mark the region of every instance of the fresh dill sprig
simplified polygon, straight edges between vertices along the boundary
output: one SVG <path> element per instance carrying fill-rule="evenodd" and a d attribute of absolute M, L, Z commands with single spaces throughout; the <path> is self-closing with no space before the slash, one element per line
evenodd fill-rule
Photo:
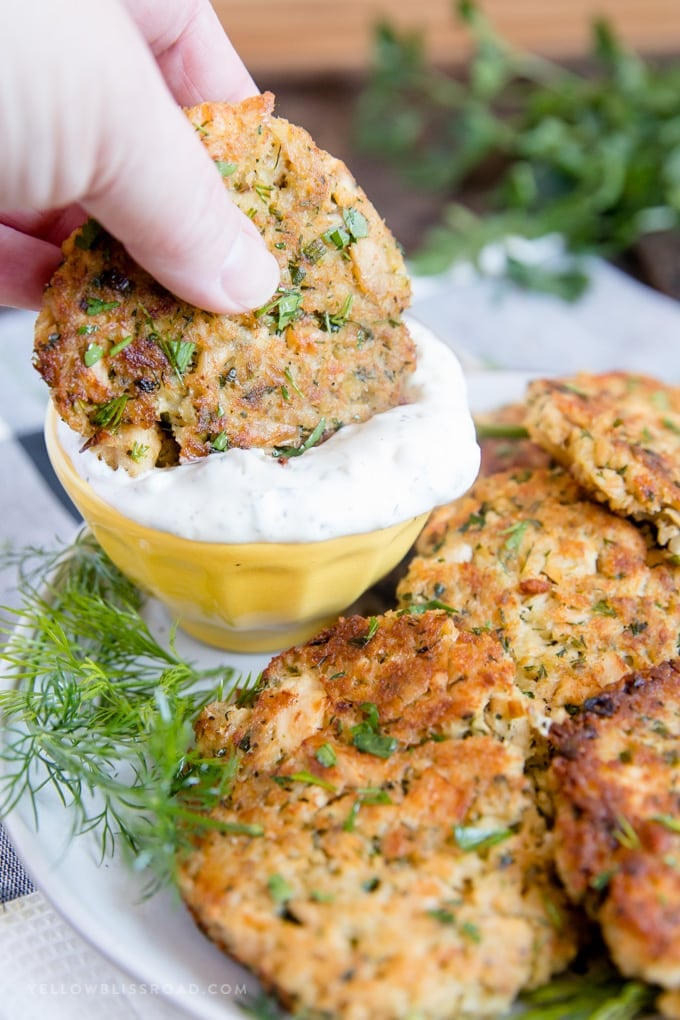
<path fill-rule="evenodd" d="M 0 632 L 10 637 L 0 655 L 7 689 L 0 691 L 3 738 L 0 754 L 0 815 L 28 799 L 38 824 L 39 796 L 44 787 L 51 787 L 71 813 L 73 835 L 96 830 L 103 856 L 121 846 L 137 870 L 149 871 L 148 893 L 174 875 L 177 855 L 195 832 L 214 826 L 255 836 L 263 834 L 257 826 L 235 826 L 210 820 L 205 813 L 227 795 L 238 763 L 229 757 L 208 759 L 191 747 L 193 721 L 207 701 L 219 698 L 238 680 L 231 667 L 201 670 L 177 654 L 172 634 L 167 648 L 158 643 L 140 614 L 142 595 L 115 567 L 90 535 L 83 533 L 73 545 L 54 554 L 33 549 L 4 559 L 19 566 L 21 605 L 0 619 Z"/>

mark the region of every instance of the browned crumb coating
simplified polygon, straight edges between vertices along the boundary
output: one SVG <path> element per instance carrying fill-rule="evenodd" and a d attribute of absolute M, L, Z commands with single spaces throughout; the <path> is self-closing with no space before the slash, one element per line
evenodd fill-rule
<path fill-rule="evenodd" d="M 528 387 L 526 424 L 533 439 L 570 470 L 592 497 L 607 504 L 618 514 L 653 523 L 657 530 L 659 543 L 680 554 L 680 387 L 667 385 L 654 378 L 621 372 L 612 372 L 598 375 L 580 374 L 569 379 L 533 381 Z"/>
<path fill-rule="evenodd" d="M 551 730 L 550 738 L 557 752 L 550 771 L 557 810 L 555 834 L 556 858 L 560 874 L 572 899 L 585 905 L 600 924 L 612 958 L 625 975 L 639 977 L 677 992 L 680 986 L 680 659 L 629 676 L 585 704 L 577 716 Z M 671 1015 L 672 995 L 666 1004 Z"/>
<path fill-rule="evenodd" d="M 352 617 L 271 661 L 252 706 L 210 704 L 197 724 L 198 744 L 205 755 L 240 755 L 240 769 L 230 798 L 213 815 L 227 822 L 263 826 L 262 837 L 211 832 L 196 839 L 194 850 L 181 865 L 180 889 L 202 929 L 227 951 L 248 966 L 292 1009 L 357 1020 L 499 1016 L 523 987 L 541 984 L 568 962 L 575 949 L 575 928 L 551 869 L 551 839 L 524 767 L 532 746 L 525 700 L 515 688 L 513 664 L 493 636 L 458 632 L 445 612 L 417 615 L 390 613 L 373 618 Z"/>
<path fill-rule="evenodd" d="M 458 625 L 497 633 L 517 664 L 517 683 L 534 701 L 535 712 L 549 718 L 565 706 L 577 705 L 633 668 L 644 668 L 674 655 L 680 626 L 680 568 L 672 565 L 642 530 L 592 501 L 569 475 L 559 468 L 503 472 L 479 480 L 466 496 L 434 512 L 418 541 L 418 552 L 397 591 L 403 607 L 436 599 L 454 608 Z"/>
<path fill-rule="evenodd" d="M 343 163 L 318 148 L 306 131 L 272 115 L 273 97 L 265 94 L 234 105 L 207 103 L 187 111 L 234 201 L 251 218 L 280 265 L 282 283 L 270 302 L 255 312 L 232 316 L 207 313 L 176 299 L 130 259 L 121 246 L 90 223 L 64 243 L 64 261 L 47 288 L 36 331 L 35 365 L 49 386 L 59 415 L 113 466 L 121 465 L 134 474 L 149 467 L 187 461 L 230 447 L 299 447 L 312 435 L 321 442 L 344 424 L 360 422 L 405 400 L 405 385 L 415 365 L 415 349 L 400 316 L 410 300 L 410 286 L 400 250 L 386 227 Z"/>

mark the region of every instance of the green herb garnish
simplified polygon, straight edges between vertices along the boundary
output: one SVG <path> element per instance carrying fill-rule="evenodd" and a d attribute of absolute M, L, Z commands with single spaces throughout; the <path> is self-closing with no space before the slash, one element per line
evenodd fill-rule
<path fill-rule="evenodd" d="M 398 741 L 394 738 L 380 733 L 378 711 L 377 706 L 370 702 L 365 702 L 360 707 L 364 717 L 363 721 L 351 728 L 352 743 L 359 751 L 386 759 L 398 748 Z"/>
<path fill-rule="evenodd" d="M 222 177 L 225 178 L 230 177 L 236 171 L 238 164 L 231 162 L 219 160 L 215 160 L 215 165 Z"/>
<path fill-rule="evenodd" d="M 343 220 L 346 228 L 352 240 L 355 241 L 368 236 L 369 230 L 367 221 L 364 215 L 352 207 L 343 209 Z"/>
<path fill-rule="evenodd" d="M 85 311 L 88 316 L 96 315 L 108 311 L 112 310 L 120 306 L 120 302 L 116 301 L 111 301 L 107 302 L 94 298 L 88 298 Z"/>
<path fill-rule="evenodd" d="M 533 519 L 524 519 L 517 522 L 502 530 L 499 534 L 508 536 L 503 545 L 503 549 L 509 552 L 516 552 L 519 548 L 526 532 L 531 525 L 537 528 L 542 528 L 541 522 Z"/>
<path fill-rule="evenodd" d="M 157 341 L 159 346 L 165 355 L 179 380 L 182 381 L 184 374 L 191 364 L 196 349 L 196 345 L 193 341 L 179 340 L 173 340 L 161 337 L 157 337 Z"/>
<path fill-rule="evenodd" d="M 90 416 L 90 421 L 94 425 L 114 433 L 120 427 L 127 404 L 132 398 L 127 394 L 121 394 L 108 402 L 98 407 L 94 413 Z"/>
<path fill-rule="evenodd" d="M 269 876 L 267 883 L 268 890 L 274 902 L 281 904 L 290 900 L 293 895 L 293 891 L 289 883 L 280 874 L 276 873 Z"/>
<path fill-rule="evenodd" d="M 138 463 L 145 457 L 149 450 L 149 446 L 135 441 L 132 446 L 129 452 L 129 456 L 134 462 Z"/>
<path fill-rule="evenodd" d="M 276 458 L 287 459 L 294 457 L 300 456 L 319 443 L 325 431 L 326 425 L 326 420 L 322 417 L 316 427 L 303 443 L 299 447 L 285 446 L 275 447 L 273 451 L 272 456 Z"/>
<path fill-rule="evenodd" d="M 76 247 L 82 250 L 90 250 L 102 232 L 102 228 L 96 220 L 90 218 L 83 224 L 75 238 L 74 242 Z"/>
<path fill-rule="evenodd" d="M 276 312 L 277 324 L 276 328 L 278 333 L 282 333 L 297 317 L 302 303 L 302 295 L 300 291 L 292 289 L 290 290 L 282 290 L 268 303 L 255 311 L 255 315 L 259 318 Z"/>
<path fill-rule="evenodd" d="M 109 356 L 114 357 L 127 347 L 132 341 L 133 337 L 129 335 L 124 337 L 119 341 L 112 346 L 109 351 Z"/>
<path fill-rule="evenodd" d="M 291 368 L 287 367 L 284 371 L 284 375 L 287 380 L 292 388 L 299 396 L 304 397 L 304 393 L 300 389 L 294 379 Z"/>
<path fill-rule="evenodd" d="M 325 332 L 332 333 L 336 333 L 348 322 L 353 302 L 353 295 L 349 294 L 345 299 L 342 306 L 339 311 L 335 313 L 331 313 L 327 311 L 317 313 L 317 318 L 320 326 Z"/>
<path fill-rule="evenodd" d="M 315 756 L 318 762 L 325 767 L 333 767 L 337 762 L 337 758 L 334 748 L 328 743 L 323 743 L 317 750 Z"/>
<path fill-rule="evenodd" d="M 418 603 L 410 603 L 409 606 L 398 611 L 398 615 L 421 615 L 429 611 L 436 610 L 444 611 L 450 615 L 457 614 L 458 610 L 438 599 L 434 598 Z"/>
<path fill-rule="evenodd" d="M 351 236 L 348 231 L 339 226 L 330 229 L 323 234 L 323 238 L 330 244 L 332 244 L 339 250 L 345 249 L 351 242 Z"/>
<path fill-rule="evenodd" d="M 362 804 L 387 805 L 392 803 L 391 799 L 387 791 L 380 788 L 367 787 L 356 789 L 357 796 L 354 802 L 347 818 L 343 824 L 343 830 L 350 832 L 354 831 L 357 817 L 361 808 Z"/>
<path fill-rule="evenodd" d="M 104 352 L 103 348 L 98 344 L 94 343 L 90 343 L 86 349 L 83 356 L 83 362 L 87 367 L 91 367 L 99 361 L 100 361 L 103 356 Z"/>
<path fill-rule="evenodd" d="M 475 424 L 477 438 L 481 440 L 494 439 L 518 440 L 529 438 L 528 430 L 523 426 L 498 423 L 483 423 L 476 421 Z"/>
<path fill-rule="evenodd" d="M 307 771 L 300 771 L 292 774 L 275 776 L 274 781 L 281 785 L 285 785 L 289 782 L 294 782 L 318 786 L 331 792 L 335 792 L 336 788 L 332 783 Z"/>
<path fill-rule="evenodd" d="M 217 452 L 224 452 L 229 446 L 229 439 L 226 431 L 221 431 L 210 443 L 212 449 Z"/>
<path fill-rule="evenodd" d="M 514 834 L 514 830 L 510 828 L 491 830 L 475 826 L 454 825 L 453 830 L 454 839 L 459 848 L 464 852 L 481 851 L 488 849 L 506 840 Z"/>
<path fill-rule="evenodd" d="M 623 815 L 617 816 L 617 826 L 612 833 L 617 842 L 626 849 L 635 850 L 640 847 L 640 840 L 631 822 Z"/>
<path fill-rule="evenodd" d="M 21 800 L 33 801 L 42 786 L 51 786 L 71 813 L 73 835 L 97 831 L 103 856 L 120 845 L 135 867 L 151 875 L 147 891 L 175 875 L 177 850 L 190 845 L 191 835 L 211 828 L 251 838 L 263 836 L 262 826 L 218 822 L 204 814 L 228 795 L 237 767 L 237 758 L 205 758 L 191 747 L 192 722 L 205 703 L 222 696 L 236 676 L 231 668 L 199 670 L 176 653 L 172 636 L 168 648 L 157 642 L 140 613 L 143 597 L 106 557 L 93 538 L 83 533 L 73 546 L 54 554 L 34 550 L 20 557 L 22 605 L 16 610 L 5 610 L 1 631 L 11 636 L 2 653 L 3 666 L 13 688 L 0 692 L 4 737 L 1 753 L 0 811 L 4 814 Z M 44 576 L 52 577 L 45 590 Z"/>

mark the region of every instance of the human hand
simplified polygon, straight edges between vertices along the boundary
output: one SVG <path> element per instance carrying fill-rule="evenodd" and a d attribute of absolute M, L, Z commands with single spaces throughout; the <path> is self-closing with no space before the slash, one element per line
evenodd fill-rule
<path fill-rule="evenodd" d="M 207 0 L 60 0 L 0 0 L 0 304 L 37 309 L 44 286 L 61 260 L 60 243 L 88 214 L 99 220 L 156 279 L 181 298 L 214 312 L 237 313 L 264 304 L 278 286 L 278 267 L 251 221 L 231 202 L 220 175 L 178 105 L 192 105 L 205 100 L 238 101 L 258 91 L 227 38 Z"/>

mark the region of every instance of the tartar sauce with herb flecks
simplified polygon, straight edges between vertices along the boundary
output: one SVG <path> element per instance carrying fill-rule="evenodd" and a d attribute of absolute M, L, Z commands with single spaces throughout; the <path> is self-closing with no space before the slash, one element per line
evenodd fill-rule
<path fill-rule="evenodd" d="M 104 501 L 138 523 L 193 540 L 228 543 L 316 541 L 375 530 L 405 521 L 459 496 L 474 482 L 479 466 L 479 451 L 467 402 L 464 378 L 458 360 L 447 346 L 416 321 L 408 321 L 417 350 L 417 367 L 408 385 L 408 403 L 374 416 L 363 424 L 345 426 L 324 443 L 282 463 L 268 451 L 232 449 L 174 468 L 154 469 L 136 478 L 106 465 L 92 452 L 79 453 L 82 438 L 59 421 L 58 439 L 79 474 Z"/>

